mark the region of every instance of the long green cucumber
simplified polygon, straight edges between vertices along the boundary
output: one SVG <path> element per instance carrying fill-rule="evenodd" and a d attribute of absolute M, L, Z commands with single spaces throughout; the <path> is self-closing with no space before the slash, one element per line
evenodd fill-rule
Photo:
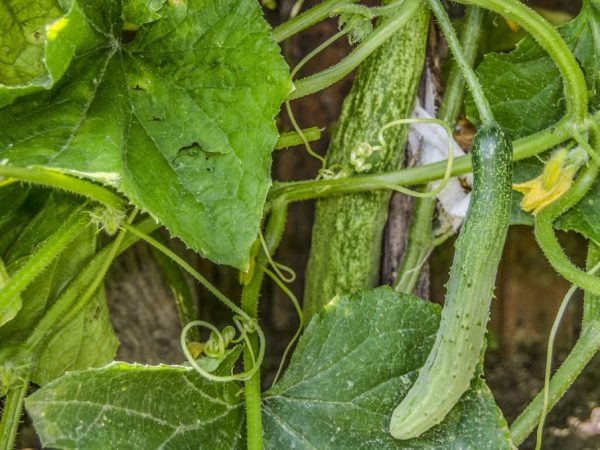
<path fill-rule="evenodd" d="M 333 196 L 318 201 L 316 205 L 316 216 L 313 228 L 311 251 L 307 269 L 304 299 L 304 315 L 308 319 L 337 294 L 377 285 L 379 280 L 382 236 L 388 212 L 390 192 L 375 192 Z M 427 8 L 423 4 L 405 27 L 384 44 L 360 66 L 352 88 L 344 103 L 337 128 L 334 133 L 327 154 L 327 167 L 351 169 L 350 154 L 363 142 L 376 143 L 379 130 L 390 121 L 410 116 L 425 59 L 425 51 L 429 20 Z M 402 163 L 407 133 L 406 127 L 397 127 L 386 132 L 387 146 L 378 152 L 370 172 L 396 170 Z"/>
<path fill-rule="evenodd" d="M 474 186 L 467 216 L 456 243 L 456 250 L 450 274 L 441 321 L 433 347 L 413 386 L 393 413 L 390 425 L 390 432 L 396 439 L 410 439 L 418 436 L 443 420 L 467 389 L 475 372 L 484 340 L 497 269 L 507 232 L 511 208 L 512 156 L 512 144 L 498 128 L 481 128 L 475 138 L 472 151 Z"/>

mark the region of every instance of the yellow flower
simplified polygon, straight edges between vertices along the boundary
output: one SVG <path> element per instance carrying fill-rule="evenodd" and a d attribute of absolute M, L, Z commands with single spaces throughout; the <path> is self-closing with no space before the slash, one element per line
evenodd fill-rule
<path fill-rule="evenodd" d="M 564 194 L 571 186 L 575 175 L 581 163 L 573 163 L 572 159 L 566 149 L 561 149 L 554 154 L 551 159 L 547 162 L 541 175 L 524 183 L 513 184 L 513 189 L 524 194 L 521 204 L 522 209 L 535 215 L 546 206 L 554 201 Z"/>

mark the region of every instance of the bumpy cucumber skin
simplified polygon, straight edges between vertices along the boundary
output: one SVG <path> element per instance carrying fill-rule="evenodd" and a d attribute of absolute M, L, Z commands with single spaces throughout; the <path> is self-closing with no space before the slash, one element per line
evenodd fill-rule
<path fill-rule="evenodd" d="M 499 129 L 490 127 L 479 131 L 475 138 L 472 151 L 474 186 L 467 216 L 456 243 L 456 250 L 450 274 L 442 317 L 434 345 L 415 383 L 393 413 L 390 425 L 390 432 L 396 439 L 408 439 L 415 438 L 443 420 L 469 386 L 476 369 L 484 339 L 498 264 L 502 253 L 508 227 L 511 207 L 512 157 L 512 144 Z"/>
<path fill-rule="evenodd" d="M 387 220 L 390 193 L 384 191 L 334 196 L 317 201 L 315 222 L 313 226 L 311 251 L 307 268 L 304 298 L 304 313 L 306 322 L 336 295 L 378 285 L 379 281 L 383 229 Z M 365 61 L 360 67 L 352 88 L 344 102 L 339 121 L 327 153 L 327 166 L 335 168 L 350 168 L 350 154 L 362 142 L 377 143 L 377 136 L 381 127 L 392 120 L 409 117 L 412 111 L 417 88 L 425 61 L 426 41 L 429 23 L 429 13 L 426 7 L 422 6 L 408 24 Z M 386 132 L 386 139 L 389 145 L 378 153 L 378 159 L 369 172 L 378 172 L 398 169 L 403 160 L 408 127 L 397 127 Z"/>

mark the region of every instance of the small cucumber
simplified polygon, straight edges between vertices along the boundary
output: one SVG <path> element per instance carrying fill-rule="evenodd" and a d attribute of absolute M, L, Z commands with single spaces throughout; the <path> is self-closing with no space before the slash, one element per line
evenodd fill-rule
<path fill-rule="evenodd" d="M 450 274 L 441 321 L 433 347 L 413 386 L 393 413 L 390 425 L 390 432 L 396 439 L 410 439 L 418 436 L 443 420 L 468 388 L 476 369 L 484 339 L 497 270 L 508 228 L 511 207 L 512 157 L 512 144 L 498 127 L 481 128 L 475 137 L 472 152 L 474 186 L 467 216 L 456 244 L 456 250 Z"/>

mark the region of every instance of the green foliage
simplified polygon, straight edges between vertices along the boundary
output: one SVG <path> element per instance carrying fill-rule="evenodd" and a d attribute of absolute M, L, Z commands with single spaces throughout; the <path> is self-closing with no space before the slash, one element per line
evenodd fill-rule
<path fill-rule="evenodd" d="M 115 448 L 146 449 L 162 448 L 167 449 L 197 448 L 220 449 L 232 448 L 241 437 L 241 428 L 243 421 L 243 410 L 238 396 L 239 386 L 233 382 L 223 383 L 211 383 L 198 376 L 194 370 L 181 367 L 159 366 L 153 367 L 120 363 L 101 368 L 71 373 L 38 391 L 28 398 L 26 406 L 45 447 L 98 449 Z"/>
<path fill-rule="evenodd" d="M 525 37 L 512 52 L 487 54 L 477 69 L 477 73 L 484 87 L 484 91 L 490 103 L 495 117 L 499 123 L 513 138 L 525 136 L 550 126 L 563 116 L 565 111 L 561 77 L 552 60 L 536 42 L 532 37 Z M 597 35 L 600 22 L 600 0 L 586 0 L 580 13 L 574 20 L 559 28 L 560 33 L 572 50 L 583 69 L 590 94 L 591 105 L 593 110 L 600 108 L 600 50 Z M 478 122 L 478 116 L 471 95 L 466 100 L 467 115 L 473 121 Z"/>
<path fill-rule="evenodd" d="M 17 166 L 41 165 L 88 178 L 116 187 L 136 205 L 149 212 L 195 250 L 217 262 L 246 269 L 251 245 L 255 239 L 270 178 L 270 155 L 278 136 L 273 118 L 291 87 L 287 68 L 263 18 L 259 5 L 253 0 L 169 2 L 160 11 L 161 18 L 153 16 L 135 32 L 125 30 L 119 1 L 80 1 L 85 19 L 93 31 L 75 57 L 60 83 L 51 92 L 23 98 L 0 111 L 0 157 Z M 125 9 L 126 17 L 141 23 L 147 20 L 133 2 Z"/>
<path fill-rule="evenodd" d="M 280 382 L 265 394 L 263 410 L 265 427 L 265 448 L 358 448 L 363 449 L 412 448 L 510 448 L 506 425 L 488 388 L 480 377 L 476 377 L 471 388 L 442 424 L 418 439 L 402 443 L 390 437 L 387 430 L 392 409 L 408 390 L 431 348 L 440 317 L 440 307 L 411 296 L 393 293 L 389 288 L 380 288 L 335 299 L 312 321 L 301 340 L 286 373 Z M 233 382 L 217 383 L 206 381 L 191 370 L 180 367 L 115 364 L 105 368 L 69 373 L 30 396 L 26 405 L 46 447 L 104 449 L 107 441 L 117 448 L 126 441 L 134 448 L 231 448 L 237 445 L 243 421 L 239 385 Z"/>
<path fill-rule="evenodd" d="M 395 294 L 388 286 L 333 299 L 308 326 L 292 358 L 289 368 L 280 382 L 265 394 L 264 416 L 266 448 L 392 449 L 467 448 L 510 448 L 505 422 L 483 380 L 477 376 L 468 391 L 442 424 L 414 440 L 398 441 L 391 437 L 388 430 L 392 411 L 408 391 L 431 349 L 440 318 L 439 306 L 405 294 Z"/>

